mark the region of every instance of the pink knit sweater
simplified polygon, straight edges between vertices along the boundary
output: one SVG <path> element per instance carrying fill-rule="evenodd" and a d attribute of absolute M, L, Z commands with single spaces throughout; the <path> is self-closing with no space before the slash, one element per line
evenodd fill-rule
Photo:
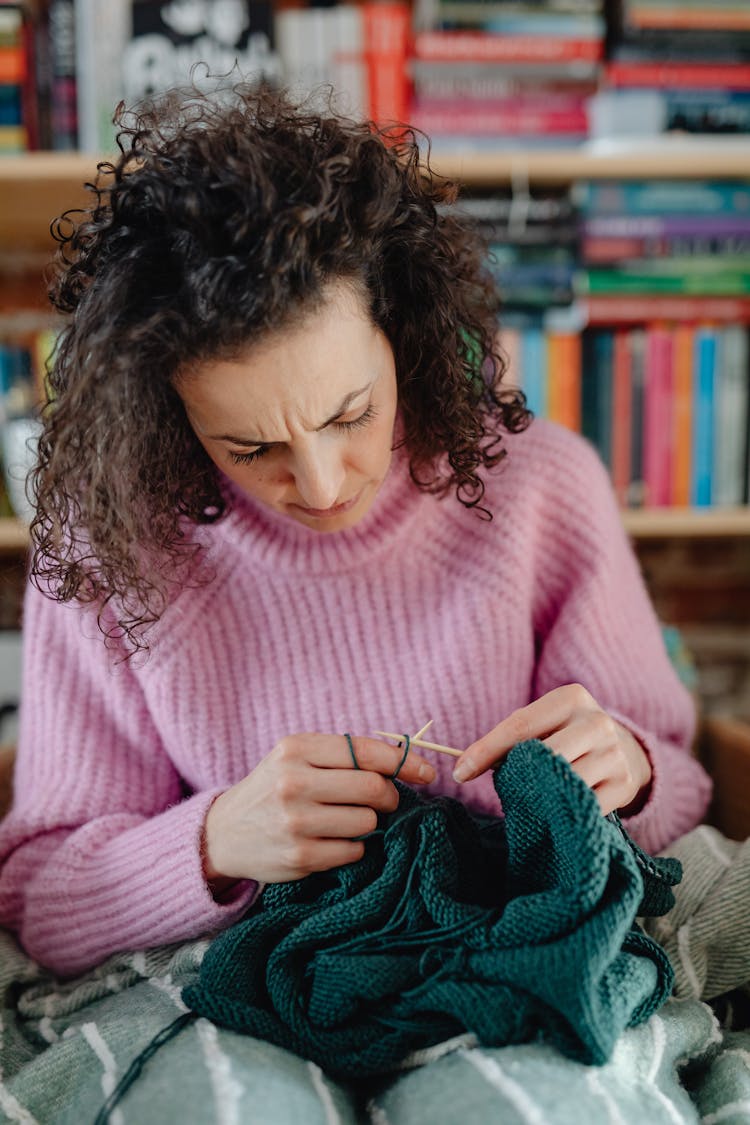
<path fill-rule="evenodd" d="M 656 851 L 700 822 L 709 800 L 710 782 L 688 752 L 694 721 L 692 702 L 672 671 L 603 467 L 585 441 L 549 423 L 535 421 L 526 433 L 506 439 L 510 455 L 486 477 L 491 523 L 464 508 L 451 493 L 441 500 L 418 491 L 410 481 L 404 455 L 398 453 L 371 510 L 353 529 L 318 534 L 235 493 L 229 517 L 200 533 L 209 546 L 216 576 L 208 587 L 184 590 L 161 619 L 148 659 L 119 663 L 108 654 L 90 610 L 55 603 L 30 588 L 26 601 L 24 685 L 14 808 L 0 827 L 0 923 L 15 928 L 29 953 L 64 975 L 82 970 L 114 951 L 177 941 L 224 927 L 238 918 L 259 891 L 256 883 L 239 883 L 230 902 L 216 903 L 202 877 L 200 842 L 204 817 L 214 796 L 246 775 L 283 735 L 305 731 L 368 734 L 377 729 L 413 731 L 432 717 L 434 740 L 462 748 L 488 731 L 511 711 L 563 683 L 582 682 L 604 708 L 641 738 L 653 761 L 651 799 L 627 827 L 646 849 Z M 451 778 L 452 760 L 433 754 L 438 776 L 430 791 L 459 797 L 475 810 L 498 811 L 490 774 L 459 787 Z"/>

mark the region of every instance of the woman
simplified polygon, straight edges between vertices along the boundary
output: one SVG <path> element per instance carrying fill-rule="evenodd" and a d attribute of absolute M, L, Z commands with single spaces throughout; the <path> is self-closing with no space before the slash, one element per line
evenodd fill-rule
<path fill-rule="evenodd" d="M 670 666 L 603 467 L 581 437 L 528 417 L 521 394 L 504 386 L 495 344 L 496 298 L 482 264 L 483 247 L 442 204 L 453 198 L 450 186 L 420 172 L 414 139 L 384 137 L 367 126 L 296 110 L 281 97 L 237 90 L 232 101 L 173 103 L 141 116 L 121 134 L 123 154 L 103 178 L 90 210 L 67 231 L 51 299 L 68 318 L 56 358 L 36 483 L 35 556 L 25 611 L 24 691 L 14 807 L 1 828 L 0 923 L 16 930 L 28 953 L 63 975 L 83 971 L 112 952 L 180 941 L 229 925 L 246 910 L 265 885 L 358 860 L 379 812 L 395 808 L 398 748 L 373 736 L 376 730 L 410 731 L 432 718 L 435 741 L 467 749 L 457 763 L 436 754 L 410 752 L 400 777 L 489 813 L 498 811 L 489 769 L 521 738 L 540 737 L 594 789 L 603 812 L 619 808 L 631 833 L 647 850 L 657 850 L 699 822 L 709 799 L 709 781 L 690 754 L 693 706 Z M 351 732 L 360 769 L 355 771 L 343 732 Z"/>

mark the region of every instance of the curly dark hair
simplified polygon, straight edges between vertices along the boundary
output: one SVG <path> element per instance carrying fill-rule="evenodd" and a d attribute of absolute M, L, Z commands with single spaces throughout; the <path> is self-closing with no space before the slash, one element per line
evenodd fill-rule
<path fill-rule="evenodd" d="M 287 94 L 238 85 L 229 97 L 172 94 L 139 112 L 117 111 L 119 157 L 99 164 L 88 209 L 65 212 L 52 226 L 59 246 L 50 287 L 51 302 L 67 317 L 51 368 L 38 463 L 30 483 L 35 496 L 33 580 L 59 601 L 93 602 L 113 607 L 117 632 L 134 650 L 147 647 L 143 637 L 200 555 L 189 525 L 216 522 L 227 508 L 218 472 L 193 433 L 175 386 L 180 373 L 196 362 L 234 357 L 264 334 L 284 327 L 321 302 L 328 283 L 351 278 L 368 297 L 373 322 L 384 331 L 394 351 L 404 435 L 413 479 L 421 489 L 442 493 L 454 486 L 459 501 L 491 519 L 480 503 L 485 489 L 477 468 L 495 465 L 504 455 L 502 431 L 518 432 L 530 421 L 521 392 L 500 386 L 505 367 L 496 340 L 499 297 L 484 264 L 486 248 L 479 237 L 450 211 L 457 187 L 432 171 L 411 129 L 387 130 L 293 103 Z"/>

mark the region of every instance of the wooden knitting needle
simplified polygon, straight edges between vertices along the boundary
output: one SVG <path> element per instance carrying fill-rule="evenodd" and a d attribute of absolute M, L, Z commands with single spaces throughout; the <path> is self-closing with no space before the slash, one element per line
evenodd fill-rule
<path fill-rule="evenodd" d="M 411 741 L 422 737 L 426 731 L 432 724 L 435 721 L 431 719 L 412 737 Z"/>
<path fill-rule="evenodd" d="M 456 757 L 462 756 L 463 751 L 417 738 L 411 738 L 409 744 L 429 749 Z M 403 735 L 380 731 L 375 730 L 374 733 L 382 737 L 391 739 L 402 742 L 404 737 Z"/>

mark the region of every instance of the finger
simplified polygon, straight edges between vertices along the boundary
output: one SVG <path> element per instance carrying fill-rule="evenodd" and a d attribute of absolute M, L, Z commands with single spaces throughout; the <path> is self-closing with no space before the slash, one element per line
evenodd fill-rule
<path fill-rule="evenodd" d="M 363 736 L 351 736 L 358 767 L 362 771 L 373 771 L 388 777 L 394 774 L 403 758 L 403 749 L 378 740 Z M 346 740 L 343 735 L 332 737 L 316 744 L 308 759 L 313 764 L 325 768 L 352 768 L 353 764 Z M 435 779 L 435 768 L 411 748 L 398 774 L 399 780 L 415 783 L 426 783 Z"/>
<path fill-rule="evenodd" d="M 493 766 L 517 743 L 534 738 L 545 739 L 561 727 L 569 723 L 574 712 L 580 708 L 584 700 L 583 692 L 590 699 L 586 690 L 578 685 L 565 685 L 551 691 L 529 704 L 513 712 L 487 734 L 469 746 L 456 763 L 453 774 L 454 778 L 459 781 L 469 780 Z"/>
<path fill-rule="evenodd" d="M 381 774 L 370 770 L 338 769 L 319 769 L 315 768 L 305 775 L 305 798 L 326 805 L 355 805 L 366 806 L 381 812 L 392 812 L 398 807 L 399 799 L 398 792 L 393 782 Z"/>
<path fill-rule="evenodd" d="M 305 872 L 325 871 L 337 867 L 356 862 L 363 857 L 365 850 L 364 842 L 355 840 L 333 839 L 321 839 L 316 841 L 314 845 L 310 850 L 304 866 Z M 297 873 L 290 878 L 298 878 Z"/>
<path fill-rule="evenodd" d="M 312 804 L 305 807 L 304 813 L 300 815 L 297 827 L 297 834 L 303 836 L 316 839 L 331 838 L 344 838 L 351 839 L 371 833 L 377 826 L 377 812 L 370 807 L 337 805 Z"/>

